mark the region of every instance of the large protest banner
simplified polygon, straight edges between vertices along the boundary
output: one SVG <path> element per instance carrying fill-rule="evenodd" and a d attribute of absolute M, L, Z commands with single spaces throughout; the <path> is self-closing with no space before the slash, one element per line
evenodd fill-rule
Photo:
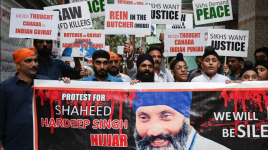
<path fill-rule="evenodd" d="M 207 46 L 213 46 L 219 55 L 224 56 L 230 56 L 243 57 L 247 57 L 248 53 L 248 45 L 249 35 L 249 31 L 236 30 L 216 29 L 209 29 L 208 32 L 208 37 Z"/>
<path fill-rule="evenodd" d="M 179 53 L 183 53 L 184 56 L 196 56 L 203 55 L 204 48 L 205 44 L 204 39 L 204 30 L 188 29 L 166 29 L 164 32 L 165 46 L 164 56 L 176 56 L 178 52 Z"/>
<path fill-rule="evenodd" d="M 124 5 L 123 7 L 119 5 L 108 5 L 104 8 L 106 9 L 105 14 L 105 33 L 108 34 L 121 34 L 140 35 L 150 35 L 151 27 L 151 6 L 147 5 Z"/>
<path fill-rule="evenodd" d="M 169 29 L 193 29 L 193 15 L 191 14 L 181 14 L 181 23 L 179 24 L 166 24 L 166 28 Z"/>
<path fill-rule="evenodd" d="M 87 1 L 87 3 L 89 8 L 90 14 L 91 12 L 91 17 L 95 17 L 104 16 L 105 14 L 105 5 L 107 4 L 106 1 L 108 0 L 70 0 L 70 3 L 74 3 L 79 2 Z"/>
<path fill-rule="evenodd" d="M 11 8 L 10 24 L 9 37 L 18 38 L 23 38 L 44 39 L 57 39 L 57 35 L 58 31 L 57 27 L 54 25 L 59 23 L 58 16 L 59 14 L 56 12 L 47 11 L 41 10 L 25 9 Z"/>
<path fill-rule="evenodd" d="M 1 52 L 0 54 L 1 58 L 0 64 L 1 68 L 1 82 L 14 76 L 17 71 L 17 70 L 14 63 L 13 52 L 19 49 L 24 48 L 29 48 L 31 45 L 31 41 L 30 39 L 14 38 L 9 38 L 10 17 L 11 15 L 11 8 L 17 7 L 21 7 L 14 4 L 17 4 L 15 3 L 11 4 L 6 2 L 6 0 L 2 1 L 1 2 L 1 46 L 0 44 Z"/>
<path fill-rule="evenodd" d="M 77 29 L 74 29 L 70 30 L 61 30 L 60 38 L 61 40 L 61 52 L 63 57 L 91 57 L 93 53 L 97 50 L 101 49 L 104 50 L 105 48 L 105 37 L 104 30 L 95 30 Z"/>
<path fill-rule="evenodd" d="M 61 5 L 52 6 L 48 7 L 44 7 L 44 10 L 52 11 L 56 11 L 59 12 L 59 21 L 58 28 L 59 30 L 64 29 L 85 28 L 89 28 L 93 27 L 90 13 L 90 9 L 88 3 L 89 2 L 79 2 L 81 3 L 76 3 Z"/>
<path fill-rule="evenodd" d="M 193 7 L 195 22 L 196 25 L 206 24 L 211 23 L 220 22 L 224 21 L 233 20 L 233 17 L 231 0 L 204 0 L 200 1 L 198 0 L 194 0 L 193 3 Z"/>
<path fill-rule="evenodd" d="M 151 15 L 152 23 L 155 24 L 180 24 L 181 20 L 181 0 L 164 0 L 166 1 L 160 0 L 144 0 L 144 4 L 146 5 L 150 5 L 151 7 Z"/>
<path fill-rule="evenodd" d="M 268 104 L 268 82 L 246 82 L 241 84 L 207 83 L 205 87 L 202 83 L 171 83 L 167 85 L 163 83 L 140 83 L 132 86 L 127 83 L 88 82 L 76 81 L 72 81 L 71 84 L 66 84 L 55 81 L 35 80 L 33 109 L 34 121 L 35 149 L 43 150 L 48 149 L 80 150 L 101 149 L 151 149 L 155 148 L 164 149 L 182 149 L 226 150 L 230 149 L 237 150 L 264 150 L 267 148 L 268 130 L 267 108 Z"/>

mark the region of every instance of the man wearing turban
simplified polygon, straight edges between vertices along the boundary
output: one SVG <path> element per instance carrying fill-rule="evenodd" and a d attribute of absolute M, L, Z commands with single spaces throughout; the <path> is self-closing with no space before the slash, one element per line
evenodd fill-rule
<path fill-rule="evenodd" d="M 137 98 L 132 101 L 133 109 L 136 115 L 136 128 L 134 136 L 136 141 L 136 145 L 139 150 L 204 150 L 227 150 L 229 149 L 215 142 L 205 138 L 198 134 L 194 128 L 189 124 L 190 111 L 190 107 L 192 98 L 192 92 L 135 92 Z"/>

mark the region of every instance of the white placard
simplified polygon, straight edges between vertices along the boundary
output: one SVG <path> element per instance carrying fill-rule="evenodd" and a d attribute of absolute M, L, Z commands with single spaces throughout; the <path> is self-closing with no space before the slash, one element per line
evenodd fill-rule
<path fill-rule="evenodd" d="M 209 29 L 208 32 L 208 39 L 207 46 L 213 46 L 218 54 L 218 55 L 223 56 L 228 56 L 243 57 L 247 57 L 248 51 L 248 47 L 249 31 L 234 30 L 218 29 Z"/>
<path fill-rule="evenodd" d="M 147 5 L 124 5 L 124 7 L 122 7 L 118 5 L 108 5 L 104 8 L 106 9 L 105 14 L 105 30 L 106 34 L 120 34 L 141 35 L 150 35 L 151 27 L 151 6 Z"/>
<path fill-rule="evenodd" d="M 229 20 L 233 20 L 233 16 L 231 0 L 205 0 L 199 1 L 201 0 L 196 0 L 194 1 L 193 2 L 193 8 L 195 20 L 195 24 L 198 25 L 212 23 L 225 21 Z"/>
<path fill-rule="evenodd" d="M 164 31 L 165 47 L 164 56 L 176 56 L 178 52 L 179 53 L 183 53 L 184 56 L 198 56 L 203 55 L 204 51 L 204 46 L 206 46 L 204 40 L 204 32 L 203 30 L 189 29 L 167 29 Z"/>
<path fill-rule="evenodd" d="M 54 25 L 59 22 L 58 17 L 58 13 L 56 12 L 47 11 L 41 10 L 25 9 L 11 8 L 10 27 L 9 33 L 9 37 L 18 38 L 23 38 L 44 39 L 57 39 L 57 35 L 58 31 L 57 26 Z"/>
<path fill-rule="evenodd" d="M 89 9 L 88 3 L 86 2 L 79 2 L 81 3 L 76 3 L 61 5 L 52 6 L 48 7 L 44 7 L 44 10 L 52 11 L 56 11 L 59 12 L 59 21 L 58 28 L 59 30 L 64 29 L 75 29 L 89 28 L 93 27 Z"/>
<path fill-rule="evenodd" d="M 124 51 L 124 46 L 117 46 L 117 54 L 119 54 L 123 55 Z"/>
<path fill-rule="evenodd" d="M 97 50 L 106 48 L 105 47 L 105 39 L 104 30 L 97 30 L 77 29 L 73 29 L 71 30 L 62 30 L 60 36 L 61 34 L 61 52 L 63 57 L 92 57 L 92 54 Z"/>
<path fill-rule="evenodd" d="M 166 28 L 169 29 L 193 29 L 193 15 L 191 14 L 181 14 L 181 24 L 166 24 Z"/>
<path fill-rule="evenodd" d="M 144 0 L 144 4 L 146 5 L 150 5 L 151 7 L 151 15 L 152 23 L 155 24 L 180 24 L 181 22 L 181 0 Z"/>
<path fill-rule="evenodd" d="M 104 16 L 105 14 L 105 7 L 107 0 L 70 0 L 70 3 L 74 3 L 87 1 L 87 3 L 90 9 L 89 10 L 91 14 L 91 17 L 95 17 Z"/>

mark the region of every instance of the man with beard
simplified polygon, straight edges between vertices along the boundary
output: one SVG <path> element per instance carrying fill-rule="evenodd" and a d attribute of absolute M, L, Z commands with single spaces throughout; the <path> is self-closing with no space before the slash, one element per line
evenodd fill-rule
<path fill-rule="evenodd" d="M 202 58 L 202 62 L 201 64 L 204 71 L 204 74 L 203 74 L 192 79 L 191 82 L 225 82 L 230 79 L 227 77 L 217 73 L 218 69 L 219 68 L 221 64 L 220 65 L 219 57 L 214 47 L 210 46 L 209 46 L 205 49 L 205 53 L 204 53 Z"/>
<path fill-rule="evenodd" d="M 141 56 L 140 54 L 137 60 L 136 66 L 138 69 L 136 76 L 136 79 L 138 80 L 134 80 L 134 83 L 141 82 L 152 82 L 156 81 L 154 79 L 155 74 L 154 71 L 154 61 L 152 57 L 150 56 L 152 55 L 146 54 L 142 54 Z"/>
<path fill-rule="evenodd" d="M 34 39 L 34 46 L 37 51 L 38 57 L 38 61 L 39 65 L 37 73 L 38 74 L 46 76 L 53 80 L 59 80 L 57 79 L 64 77 L 62 76 L 68 77 L 72 79 L 79 79 L 81 78 L 80 74 L 81 66 L 79 58 L 74 58 L 75 64 L 75 68 L 73 68 L 67 65 L 61 60 L 51 57 L 52 53 L 52 40 L 36 39 Z"/>
<path fill-rule="evenodd" d="M 229 57 L 228 60 L 228 66 L 231 71 L 228 72 L 230 73 L 226 76 L 232 80 L 240 80 L 241 78 L 241 74 L 242 68 L 241 68 L 244 62 L 244 59 L 241 57 Z"/>
<path fill-rule="evenodd" d="M 119 60 L 120 60 L 118 55 L 113 52 L 109 51 L 108 52 L 110 56 L 109 65 L 109 74 L 113 76 L 121 79 L 125 82 L 129 82 L 131 81 L 130 77 L 124 74 L 120 73 L 119 68 L 120 70 L 120 64 Z"/>
<path fill-rule="evenodd" d="M 93 53 L 92 57 L 93 63 L 92 61 L 93 67 L 95 74 L 91 76 L 80 80 L 81 81 L 98 81 L 115 82 L 122 82 L 124 81 L 120 79 L 112 76 L 109 74 L 108 73 L 109 64 L 110 56 L 108 52 L 104 50 L 98 50 Z"/>
<path fill-rule="evenodd" d="M 187 77 L 188 67 L 185 61 L 184 60 L 183 55 L 182 53 L 178 53 L 176 59 L 172 62 L 170 66 L 171 72 L 174 76 L 175 83 L 176 82 L 187 82 Z"/>
<path fill-rule="evenodd" d="M 190 111 L 190 107 L 192 99 L 192 92 L 135 92 L 137 98 L 132 101 L 132 106 L 134 111 L 136 115 L 136 130 L 134 131 L 134 135 L 136 143 L 137 148 L 141 150 L 216 150 L 227 150 L 229 149 L 215 142 L 205 138 L 198 134 L 194 128 L 189 124 Z"/>

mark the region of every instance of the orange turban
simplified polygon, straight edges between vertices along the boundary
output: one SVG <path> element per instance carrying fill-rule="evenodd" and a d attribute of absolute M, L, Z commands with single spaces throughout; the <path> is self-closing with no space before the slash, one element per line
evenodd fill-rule
<path fill-rule="evenodd" d="M 110 61 L 117 60 L 119 60 L 119 57 L 116 53 L 109 51 L 108 52 L 110 56 Z"/>
<path fill-rule="evenodd" d="M 22 49 L 16 50 L 13 54 L 14 59 L 14 63 L 17 63 L 23 60 L 28 57 L 32 56 L 36 56 L 35 53 L 35 51 L 31 49 L 24 48 Z"/>

